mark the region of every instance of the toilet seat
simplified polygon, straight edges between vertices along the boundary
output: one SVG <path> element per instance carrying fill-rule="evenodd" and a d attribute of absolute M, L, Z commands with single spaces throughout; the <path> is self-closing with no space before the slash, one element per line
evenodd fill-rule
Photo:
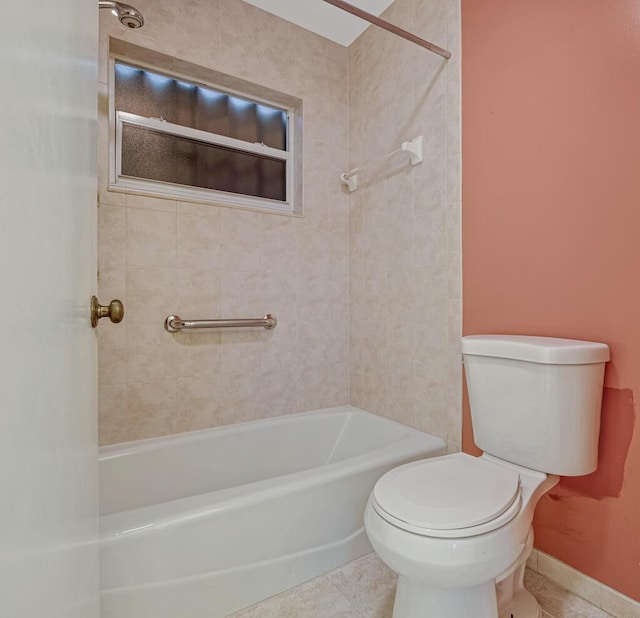
<path fill-rule="evenodd" d="M 462 453 L 420 461 L 401 466 L 385 474 L 374 487 L 371 503 L 375 511 L 383 518 L 397 527 L 425 536 L 441 538 L 458 538 L 479 535 L 496 529 L 506 524 L 519 512 L 521 504 L 520 476 L 517 470 Z"/>

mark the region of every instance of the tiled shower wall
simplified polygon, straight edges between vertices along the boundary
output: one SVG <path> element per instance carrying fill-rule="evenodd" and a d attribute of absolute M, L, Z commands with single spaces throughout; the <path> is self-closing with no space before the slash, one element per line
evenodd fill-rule
<path fill-rule="evenodd" d="M 461 438 L 461 371 L 459 341 L 461 333 L 461 252 L 460 229 L 461 198 L 460 159 L 460 13 L 459 0 L 396 0 L 383 17 L 453 52 L 448 61 L 376 28 L 370 28 L 349 48 L 349 110 L 350 164 L 352 168 L 399 147 L 403 141 L 424 135 L 424 162 L 414 168 L 406 167 L 406 157 L 399 156 L 396 161 L 361 176 L 361 188 L 350 196 L 350 403 L 448 439 L 450 450 L 459 450 Z"/>
<path fill-rule="evenodd" d="M 351 402 L 372 411 L 447 438 L 453 450 L 460 444 L 460 262 L 459 217 L 460 210 L 459 25 L 458 3 L 451 0 L 396 0 L 385 17 L 454 51 L 448 62 L 372 27 L 349 50 L 237 0 L 192 0 L 179 8 L 168 0 L 137 0 L 147 20 L 143 30 L 127 31 L 104 10 L 100 18 L 99 251 L 99 292 L 102 303 L 119 296 L 128 309 L 123 325 L 101 325 L 99 329 L 100 442 L 108 444 Z M 106 191 L 108 156 L 107 97 L 107 55 L 109 35 L 298 97 L 304 101 L 304 215 L 292 217 Z M 169 313 L 194 318 L 261 316 L 270 311 L 280 320 L 275 331 L 165 333 L 162 322 Z M 337 181 L 340 172 L 386 153 L 419 134 L 425 137 L 425 162 L 416 168 L 398 167 L 399 160 L 361 177 L 362 188 L 349 197 Z"/>
<path fill-rule="evenodd" d="M 339 187 L 338 176 L 348 165 L 347 49 L 237 0 L 139 0 L 136 4 L 147 18 L 143 30 L 127 31 L 105 10 L 100 14 L 100 100 L 101 122 L 99 141 L 99 295 L 103 304 L 116 296 L 125 302 L 126 316 L 122 325 L 101 325 L 99 329 L 100 442 L 106 444 L 348 403 L 348 199 Z M 108 144 L 107 62 L 109 35 L 286 93 L 304 100 L 304 217 L 293 217 L 147 197 L 106 191 Z M 273 312 L 280 322 L 274 331 L 166 333 L 162 324 L 166 316 L 174 313 L 185 318 L 256 317 Z"/>

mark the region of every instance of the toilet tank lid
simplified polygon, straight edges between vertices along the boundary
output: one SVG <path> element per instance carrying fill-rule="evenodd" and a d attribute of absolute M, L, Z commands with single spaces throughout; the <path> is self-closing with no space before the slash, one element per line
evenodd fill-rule
<path fill-rule="evenodd" d="M 609 348 L 606 344 L 579 340 L 518 335 L 472 335 L 462 337 L 461 343 L 462 355 L 470 355 L 494 357 L 512 359 L 544 364 L 590 364 L 607 362 L 610 358 Z"/>

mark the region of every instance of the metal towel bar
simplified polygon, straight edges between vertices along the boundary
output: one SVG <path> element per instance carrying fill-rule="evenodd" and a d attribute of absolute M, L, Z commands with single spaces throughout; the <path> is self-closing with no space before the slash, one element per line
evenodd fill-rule
<path fill-rule="evenodd" d="M 274 315 L 268 314 L 261 318 L 225 319 L 201 320 L 184 320 L 178 316 L 171 315 L 166 318 L 164 325 L 166 331 L 174 333 L 184 329 L 204 329 L 227 328 L 262 327 L 269 330 L 274 329 L 277 324 L 277 320 Z"/>

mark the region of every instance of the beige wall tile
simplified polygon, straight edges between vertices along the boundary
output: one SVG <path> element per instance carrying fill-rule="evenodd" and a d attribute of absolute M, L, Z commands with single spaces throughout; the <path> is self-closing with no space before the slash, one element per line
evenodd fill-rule
<path fill-rule="evenodd" d="M 346 319 L 346 293 L 340 298 L 336 298 L 342 291 L 336 289 L 342 283 L 347 284 L 346 278 L 342 281 L 335 281 L 327 277 L 309 275 L 299 279 L 298 317 L 302 320 L 319 321 L 331 319 Z M 333 304 L 334 298 L 338 303 L 338 307 Z"/>
<path fill-rule="evenodd" d="M 349 358 L 350 362 L 353 367 L 362 365 L 363 351 L 364 323 L 361 321 L 351 320 L 349 324 Z"/>
<path fill-rule="evenodd" d="M 278 273 L 293 274 L 299 272 L 298 256 L 299 220 L 281 216 L 272 216 L 264 222 L 263 232 L 263 245 L 261 258 L 270 273 Z"/>
<path fill-rule="evenodd" d="M 161 324 L 133 324 L 128 326 L 126 333 L 126 375 L 128 383 L 140 383 L 157 382 L 172 379 L 175 374 L 175 361 L 177 349 L 177 345 L 173 337 L 165 331 Z"/>
<path fill-rule="evenodd" d="M 128 388 L 126 384 L 99 386 L 99 442 L 101 445 L 117 443 L 133 439 L 129 437 L 130 430 L 128 417 L 127 413 L 128 409 L 128 400 L 127 396 Z"/>
<path fill-rule="evenodd" d="M 332 404 L 331 394 L 327 388 L 327 384 L 329 380 L 329 371 L 328 366 L 324 366 L 302 367 L 299 372 L 297 389 L 298 391 L 298 408 L 301 410 L 312 410 L 338 404 Z"/>
<path fill-rule="evenodd" d="M 222 317 L 254 317 L 263 315 L 271 309 L 265 307 L 264 292 L 267 282 L 263 274 L 256 272 L 243 272 L 222 270 L 222 285 L 221 308 Z M 284 316 L 275 315 L 280 318 Z"/>
<path fill-rule="evenodd" d="M 98 296 L 104 302 L 108 299 L 118 298 L 124 301 L 126 294 L 126 271 L 124 267 L 113 267 L 100 265 L 98 276 Z M 127 316 L 125 312 L 125 320 Z"/>
<path fill-rule="evenodd" d="M 447 19 L 446 0 L 417 0 L 416 5 L 414 29 L 416 33 L 426 38 L 435 44 L 446 47 L 447 45 Z"/>
<path fill-rule="evenodd" d="M 447 171 L 446 150 L 434 152 L 426 150 L 425 155 L 425 159 L 420 169 L 416 171 L 415 182 L 415 194 L 414 211 L 416 215 L 425 215 L 434 211 L 441 211 L 446 208 L 447 200 Z"/>
<path fill-rule="evenodd" d="M 176 273 L 177 277 L 176 288 L 176 302 L 173 311 L 177 314 L 188 319 L 190 315 L 192 319 L 211 319 L 221 317 L 221 298 L 222 274 L 220 270 L 202 269 L 178 269 Z"/>
<path fill-rule="evenodd" d="M 297 92 L 298 74 L 295 60 L 299 43 L 299 30 L 291 24 L 268 13 L 263 13 L 260 22 L 260 55 L 262 75 L 265 84 L 275 89 L 295 93 Z"/>
<path fill-rule="evenodd" d="M 126 409 L 127 419 L 127 440 L 134 440 L 175 433 L 178 429 L 177 384 L 175 380 L 146 383 L 128 383 L 127 388 L 127 405 Z"/>
<path fill-rule="evenodd" d="M 177 14 L 182 12 L 182 7 L 178 5 L 170 0 L 141 0 L 137 6 L 148 17 L 145 21 L 145 26 L 142 33 L 152 41 L 157 42 L 165 42 L 170 47 L 172 54 L 175 47 L 175 35 L 177 19 Z M 136 41 L 135 31 L 129 31 L 125 29 L 125 34 L 130 35 L 132 40 Z"/>
<path fill-rule="evenodd" d="M 253 373 L 234 373 L 224 374 L 224 383 L 222 387 L 221 410 L 222 424 L 229 424 L 258 419 L 262 416 L 261 389 L 260 372 Z"/>
<path fill-rule="evenodd" d="M 405 367 L 401 365 L 388 370 L 385 375 L 387 403 L 389 407 L 388 416 L 397 422 L 406 423 L 406 419 L 413 419 L 416 407 L 415 395 L 413 386 L 415 380 L 412 375 L 411 367 Z"/>
<path fill-rule="evenodd" d="M 181 8 L 176 20 L 175 41 L 177 56 L 207 66 L 219 58 L 221 51 L 221 29 L 220 8 L 218 0 L 182 0 Z"/>
<path fill-rule="evenodd" d="M 121 385 L 122 371 L 102 369 L 101 442 L 115 442 L 350 402 L 409 424 L 430 426 L 458 445 L 456 412 L 460 374 L 449 370 L 448 338 L 454 337 L 460 312 L 460 292 L 459 203 L 451 204 L 459 185 L 459 112 L 459 63 L 447 65 L 425 52 L 371 27 L 349 50 L 237 0 L 190 0 L 181 8 L 168 0 L 140 0 L 150 17 L 143 33 L 123 30 L 106 14 L 100 16 L 100 81 L 106 85 L 107 36 L 114 36 L 304 99 L 304 217 L 290 217 L 107 191 L 107 135 L 101 137 L 100 293 L 125 299 L 127 330 L 105 334 L 101 359 L 112 357 L 124 346 L 128 362 L 125 385 Z M 390 13 L 397 22 L 429 32 L 434 40 L 455 40 L 460 15 L 443 0 L 396 0 Z M 388 152 L 419 133 L 425 135 L 425 163 L 413 169 L 399 164 L 363 180 L 362 189 L 350 195 L 338 183 L 339 172 Z M 253 317 L 275 312 L 280 322 L 275 331 L 184 333 L 169 335 L 161 328 L 166 315 L 184 313 L 183 317 Z M 422 395 L 418 382 L 444 384 L 444 403 L 432 387 L 428 422 L 417 418 L 416 405 Z M 173 378 L 164 381 L 171 364 Z"/>
<path fill-rule="evenodd" d="M 423 431 L 449 439 L 456 438 L 450 434 L 446 412 L 446 384 L 419 376 L 414 378 L 413 384 L 415 400 L 415 425 Z"/>
<path fill-rule="evenodd" d="M 100 266 L 124 266 L 126 263 L 126 212 L 122 208 L 109 205 L 101 205 L 98 210 L 98 258 Z"/>
<path fill-rule="evenodd" d="M 431 293 L 428 287 L 425 289 L 416 287 L 416 281 L 420 282 L 415 271 L 402 270 L 390 272 L 387 281 L 388 296 L 386 300 L 386 311 L 388 316 L 393 316 L 393 323 L 397 322 L 414 324 L 422 320 L 428 320 L 429 316 L 419 313 L 422 309 L 421 305 L 423 297 L 425 302 L 430 298 Z"/>
<path fill-rule="evenodd" d="M 461 376 L 459 364 L 451 367 L 451 345 L 461 334 L 460 271 L 460 171 L 458 142 L 460 115 L 448 107 L 460 104 L 453 96 L 461 68 L 374 29 L 368 29 L 349 49 L 350 87 L 350 164 L 358 165 L 397 148 L 400 141 L 424 135 L 424 162 L 415 168 L 388 165 L 361 178 L 361 188 L 350 196 L 350 330 L 351 398 L 378 412 L 445 438 L 458 451 L 461 439 Z M 459 12 L 448 8 L 446 0 L 396 0 L 385 14 L 391 19 L 443 46 L 459 27 Z M 377 335 L 372 314 L 386 316 L 384 336 Z"/>
<path fill-rule="evenodd" d="M 204 377 L 196 377 L 178 380 L 177 391 L 178 423 L 176 428 L 180 431 L 190 431 L 218 426 L 224 424 L 224 416 L 223 401 L 220 395 L 224 388 L 225 381 L 222 376 L 212 373 Z"/>
<path fill-rule="evenodd" d="M 413 291 L 415 306 L 415 312 L 413 321 L 417 323 L 436 324 L 448 324 L 448 269 L 435 267 L 419 269 L 414 272 Z"/>
<path fill-rule="evenodd" d="M 415 249 L 418 254 L 423 254 L 422 245 L 417 239 L 417 229 L 414 218 L 396 218 L 396 212 L 394 216 L 390 218 L 388 230 L 388 268 L 390 272 L 405 271 L 409 271 L 413 270 L 415 264 L 414 257 L 414 237 L 416 237 L 416 245 Z"/>
<path fill-rule="evenodd" d="M 461 251 L 450 251 L 447 256 L 447 265 L 448 279 L 447 283 L 448 297 L 450 299 L 462 299 L 462 260 Z"/>
<path fill-rule="evenodd" d="M 126 294 L 127 302 L 125 318 L 128 324 L 152 324 L 161 326 L 168 315 L 176 314 L 176 268 L 129 267 L 126 271 Z"/>
<path fill-rule="evenodd" d="M 406 322 L 399 321 L 391 325 L 386 325 L 387 337 L 387 348 L 386 363 L 390 370 L 397 371 L 401 368 L 412 373 L 414 360 L 414 342 L 415 334 L 413 325 Z"/>
<path fill-rule="evenodd" d="M 267 313 L 275 314 L 279 320 L 292 321 L 299 319 L 298 307 L 299 285 L 301 275 L 288 273 L 285 268 L 281 271 L 275 271 L 264 276 L 260 275 L 263 279 L 259 288 L 261 291 L 261 304 L 257 315 L 261 316 Z"/>
<path fill-rule="evenodd" d="M 381 321 L 364 322 L 363 328 L 362 341 L 362 362 L 364 366 L 385 369 L 387 368 L 387 360 L 389 355 L 387 347 L 386 326 L 385 322 Z M 373 316 L 373 319 L 384 316 Z"/>
<path fill-rule="evenodd" d="M 127 266 L 144 266 L 160 268 L 176 266 L 176 214 L 171 212 L 162 212 L 132 208 L 127 208 L 127 248 L 126 252 Z"/>
<path fill-rule="evenodd" d="M 222 257 L 222 266 L 225 271 L 256 272 L 263 273 L 268 267 L 268 263 L 262 259 L 264 229 L 265 225 L 264 217 L 256 213 L 228 210 L 223 213 L 222 220 L 222 241 L 221 245 Z"/>
<path fill-rule="evenodd" d="M 259 53 L 260 27 L 263 12 L 236 0 L 220 0 L 220 17 L 221 47 L 220 64 L 225 67 L 226 72 L 235 76 L 245 78 L 258 83 L 263 83 L 260 79 L 262 64 Z M 247 62 L 247 42 L 253 42 L 258 46 L 255 50 L 256 54 L 251 56 L 251 60 Z"/>
<path fill-rule="evenodd" d="M 447 204 L 456 204 L 461 202 L 461 153 L 457 153 L 449 155 L 447 169 L 448 167 L 447 182 Z"/>
<path fill-rule="evenodd" d="M 100 386 L 106 386 L 120 384 L 124 384 L 127 382 L 126 369 L 127 349 L 126 351 L 127 339 L 127 331 L 125 325 L 120 325 L 115 328 L 103 328 L 97 329 L 98 339 L 98 365 L 99 369 L 98 376 Z"/>
<path fill-rule="evenodd" d="M 300 411 L 298 407 L 298 388 L 299 372 L 297 368 L 291 368 L 263 372 L 261 376 L 261 396 L 262 416 L 266 418 Z"/>
<path fill-rule="evenodd" d="M 329 407 L 341 405 L 341 402 L 348 401 L 349 391 L 349 384 L 348 363 L 327 365 L 327 380 L 326 384 L 327 392 L 327 399 L 325 405 Z"/>
<path fill-rule="evenodd" d="M 349 384 L 349 400 L 352 406 L 365 409 L 366 405 L 365 402 L 364 379 L 364 371 L 363 367 L 350 363 Z"/>
<path fill-rule="evenodd" d="M 300 353 L 300 326 L 297 322 L 278 319 L 277 333 L 274 331 L 267 333 L 263 340 L 262 351 L 262 368 L 265 373 L 281 370 L 292 369 L 299 366 L 301 356 Z"/>
<path fill-rule="evenodd" d="M 250 330 L 251 331 L 231 330 L 222 333 L 222 365 L 221 369 L 223 373 L 246 374 L 252 374 L 254 377 L 262 372 L 262 350 L 263 340 L 268 336 L 266 331 Z"/>
<path fill-rule="evenodd" d="M 460 251 L 461 245 L 461 208 L 462 206 L 460 202 L 454 202 L 448 204 L 446 215 L 447 237 L 447 250 L 450 252 Z"/>
<path fill-rule="evenodd" d="M 414 265 L 416 269 L 430 268 L 443 268 L 446 264 L 446 214 L 441 211 L 422 216 L 416 217 L 413 221 L 414 226 L 413 249 L 413 255 Z"/>
<path fill-rule="evenodd" d="M 220 219 L 222 208 L 216 204 L 179 201 L 177 204 L 177 212 L 181 214 L 198 216 L 203 217 L 212 217 Z"/>
<path fill-rule="evenodd" d="M 222 243 L 220 218 L 212 215 L 204 217 L 179 212 L 177 216 L 177 268 L 192 269 L 221 269 L 221 259 Z"/>
<path fill-rule="evenodd" d="M 384 268 L 378 271 L 374 270 L 364 274 L 362 284 L 363 285 L 362 298 L 363 305 L 362 312 L 362 318 L 371 320 L 383 315 L 390 315 L 389 303 L 390 299 L 389 292 L 389 279 L 387 271 Z"/>
<path fill-rule="evenodd" d="M 166 199 L 134 194 L 126 194 L 126 206 L 129 208 L 134 208 L 174 213 L 176 212 L 176 201 L 171 199 Z"/>
<path fill-rule="evenodd" d="M 176 268 L 142 267 L 129 266 L 126 271 L 126 290 L 128 295 L 135 296 L 145 296 L 160 290 L 172 297 L 175 296 L 176 282 Z"/>
<path fill-rule="evenodd" d="M 462 301 L 457 299 L 450 299 L 448 302 L 448 340 L 449 344 L 456 344 L 462 338 Z"/>
<path fill-rule="evenodd" d="M 174 359 L 175 365 L 174 371 L 178 378 L 205 378 L 217 375 L 221 372 L 222 362 L 222 333 L 218 331 L 182 331 L 174 335 L 175 344 L 179 347 Z"/>
<path fill-rule="evenodd" d="M 389 404 L 387 397 L 387 386 L 386 373 L 382 370 L 378 368 L 365 366 L 363 369 L 363 390 L 362 407 L 367 410 L 384 416 L 388 415 L 391 416 L 393 410 L 393 406 Z"/>
<path fill-rule="evenodd" d="M 328 359 L 330 345 L 329 341 L 331 326 L 330 322 L 318 321 L 302 321 L 298 323 L 298 357 L 300 365 L 310 367 L 324 365 L 328 364 Z"/>
<path fill-rule="evenodd" d="M 327 230 L 310 229 L 302 232 L 300 240 L 301 240 L 297 257 L 300 271 L 316 277 L 329 277 L 331 269 L 331 256 L 328 244 L 329 234 Z"/>

